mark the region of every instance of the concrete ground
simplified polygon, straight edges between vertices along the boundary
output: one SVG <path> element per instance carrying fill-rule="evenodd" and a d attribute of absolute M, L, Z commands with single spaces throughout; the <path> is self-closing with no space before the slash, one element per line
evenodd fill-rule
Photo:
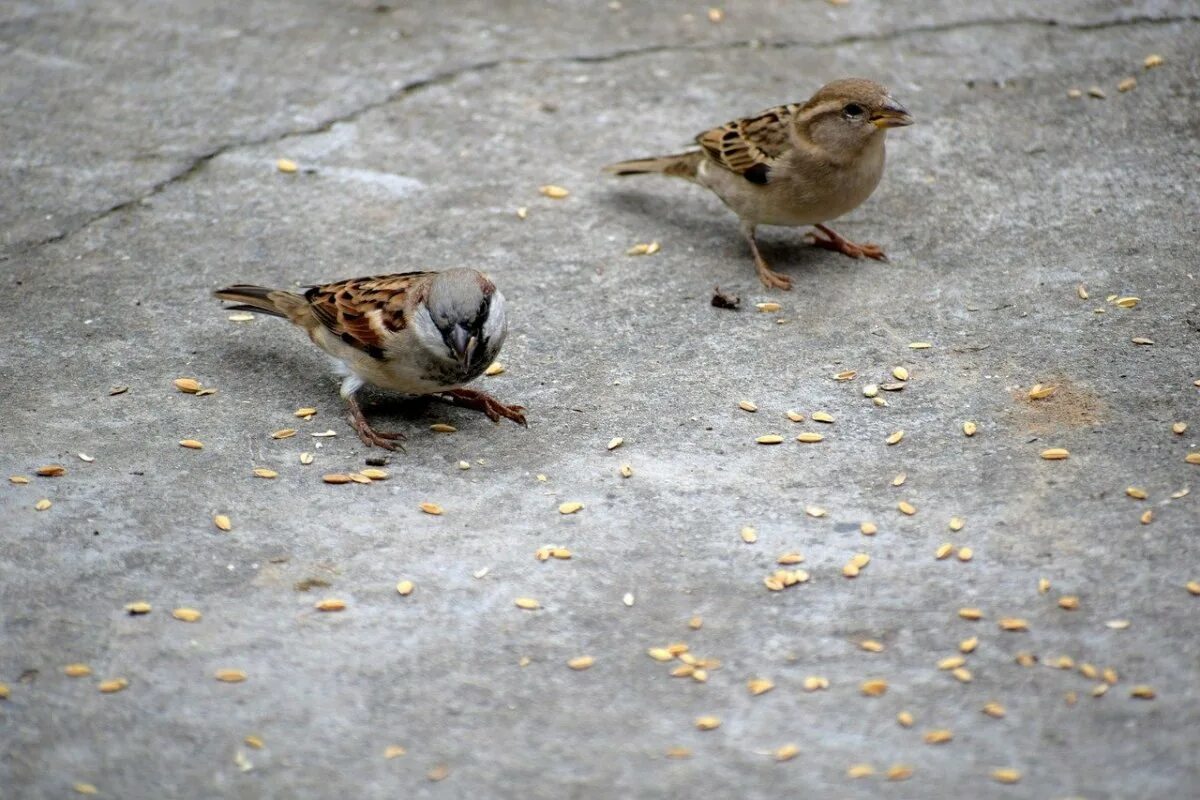
<path fill-rule="evenodd" d="M 1184 460 L 1200 451 L 1200 313 L 1195 248 L 1200 231 L 1200 18 L 1194 4 L 1161 0 L 730 2 L 714 23 L 705 3 L 294 1 L 243 3 L 20 0 L 0 7 L 0 375 L 0 475 L 29 476 L 0 495 L 0 798 L 227 798 L 527 797 L 1180 798 L 1200 782 L 1200 600 L 1184 587 L 1200 577 L 1200 467 Z M 529 409 L 529 430 L 457 409 L 369 394 L 377 422 L 410 435 L 378 484 L 327 485 L 321 475 L 359 470 L 375 455 L 350 432 L 322 355 L 279 320 L 233 321 L 209 293 L 230 281 L 292 286 L 359 275 L 460 265 L 490 272 L 511 303 L 505 372 L 480 385 Z M 826 80 L 855 73 L 886 81 L 919 122 L 891 135 L 888 171 L 876 195 L 839 225 L 846 236 L 883 243 L 892 262 L 863 264 L 805 246 L 801 230 L 766 229 L 766 255 L 796 282 L 790 294 L 761 288 L 733 218 L 712 195 L 678 182 L 601 176 L 608 161 L 675 150 L 711 124 L 807 95 Z M 647 653 L 680 642 L 706 666 L 707 682 L 670 675 L 692 657 L 661 664 Z M 911 376 L 881 407 L 862 394 L 901 365 Z M 811 580 L 773 593 L 762 581 L 775 570 L 803 568 Z M 739 312 L 710 306 L 714 285 L 742 297 Z M 938 664 L 977 638 L 958 676 Z M 171 385 L 186 375 L 218 391 L 195 397 Z M 857 579 L 841 575 L 856 552 L 871 556 Z M 545 544 L 570 549 L 571 560 L 534 558 Z M 654 240 L 661 252 L 628 257 L 629 247 Z M 218 670 L 244 670 L 244 683 L 216 681 Z M 171 617 L 182 606 L 203 612 L 192 624 Z M 568 188 L 565 200 L 538 194 L 546 183 Z M 1058 388 L 1048 399 L 1028 399 L 1036 383 Z M 1027 631 L 1001 631 L 1002 618 L 1025 619 Z M 1052 446 L 1071 451 L 1065 462 L 1038 457 Z M 341 613 L 313 608 L 328 597 L 346 602 Z M 789 550 L 806 556 L 798 567 L 775 564 Z"/>

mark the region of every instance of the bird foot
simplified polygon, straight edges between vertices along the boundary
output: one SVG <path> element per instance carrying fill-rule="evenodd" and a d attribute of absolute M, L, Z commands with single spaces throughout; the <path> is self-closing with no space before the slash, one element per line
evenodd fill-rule
<path fill-rule="evenodd" d="M 352 397 L 348 402 L 348 417 L 349 421 L 361 440 L 369 446 L 377 446 L 390 451 L 405 450 L 398 442 L 407 438 L 403 433 L 378 431 L 369 424 L 357 402 Z"/>
<path fill-rule="evenodd" d="M 508 419 L 527 428 L 528 426 L 524 413 L 524 407 L 519 405 L 506 405 L 487 393 L 479 390 L 460 388 L 439 393 L 439 397 L 457 406 L 468 408 L 482 412 L 492 421 L 498 423 L 502 417 Z"/>
<path fill-rule="evenodd" d="M 781 273 L 771 270 L 764 261 L 756 260 L 756 269 L 759 279 L 766 288 L 777 288 L 786 291 L 792 289 L 792 280 L 787 276 Z"/>
<path fill-rule="evenodd" d="M 823 225 L 816 225 L 818 229 L 830 238 L 824 238 L 811 233 L 807 235 L 812 245 L 825 249 L 841 253 L 855 259 L 866 258 L 882 261 L 888 261 L 887 256 L 879 245 L 868 243 L 854 243 L 841 236 L 831 229 Z"/>

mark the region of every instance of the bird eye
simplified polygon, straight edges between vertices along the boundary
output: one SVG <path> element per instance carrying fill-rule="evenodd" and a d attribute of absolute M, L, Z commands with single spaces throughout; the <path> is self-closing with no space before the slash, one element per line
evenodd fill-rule
<path fill-rule="evenodd" d="M 844 107 L 843 114 L 847 119 L 860 117 L 864 114 L 864 110 L 859 104 L 851 103 Z"/>

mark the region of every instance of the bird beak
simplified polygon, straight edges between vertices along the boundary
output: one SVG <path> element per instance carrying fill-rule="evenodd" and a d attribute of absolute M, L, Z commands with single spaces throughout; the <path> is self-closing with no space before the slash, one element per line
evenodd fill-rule
<path fill-rule="evenodd" d="M 459 361 L 464 365 L 470 364 L 475 350 L 478 344 L 477 336 L 469 335 L 467 329 L 460 325 L 455 327 L 451 335 L 452 342 L 455 353 Z"/>
<path fill-rule="evenodd" d="M 902 105 L 889 97 L 878 111 L 872 115 L 871 120 L 875 126 L 881 129 L 911 125 L 914 121 L 912 117 Z"/>

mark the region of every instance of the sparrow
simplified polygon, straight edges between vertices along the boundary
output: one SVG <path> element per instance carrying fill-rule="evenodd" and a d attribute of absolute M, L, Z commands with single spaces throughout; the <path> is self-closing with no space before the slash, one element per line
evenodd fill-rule
<path fill-rule="evenodd" d="M 503 404 L 485 392 L 462 387 L 485 371 L 499 353 L 507 332 L 504 298 L 492 281 L 474 269 L 454 269 L 438 272 L 413 272 L 351 279 L 308 288 L 304 295 L 252 285 L 233 285 L 215 292 L 216 298 L 238 304 L 227 308 L 281 317 L 304 329 L 311 341 L 333 358 L 335 369 L 342 378 L 340 393 L 347 403 L 349 420 L 363 442 L 395 451 L 404 434 L 375 431 L 367 421 L 354 395 L 366 384 L 409 395 L 434 395 L 458 405 L 481 411 L 496 423 L 503 417 L 527 426 L 522 406 Z"/>
<path fill-rule="evenodd" d="M 742 232 L 750 246 L 760 281 L 769 288 L 791 289 L 791 279 L 770 269 L 760 253 L 754 236 L 758 225 L 798 226 L 811 224 L 828 238 L 812 235 L 812 244 L 856 258 L 887 259 L 879 245 L 849 242 L 823 223 L 852 211 L 871 195 L 883 175 L 886 129 L 910 125 L 914 119 L 879 83 L 860 78 L 846 78 L 826 84 L 804 103 L 777 106 L 750 117 L 737 119 L 695 136 L 699 149 L 672 155 L 637 159 L 609 165 L 603 170 L 620 176 L 653 173 L 686 179 L 712 190 L 740 219 Z"/>

